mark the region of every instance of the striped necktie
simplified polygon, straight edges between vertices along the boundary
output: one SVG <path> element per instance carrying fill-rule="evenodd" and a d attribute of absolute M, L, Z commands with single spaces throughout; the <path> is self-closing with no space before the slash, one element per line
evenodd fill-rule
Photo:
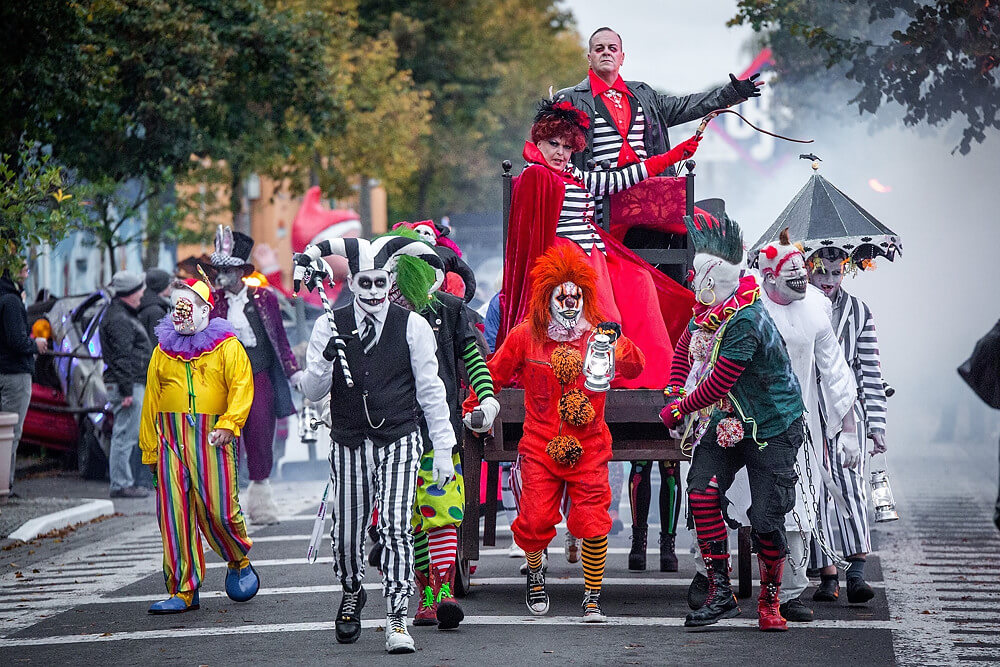
<path fill-rule="evenodd" d="M 362 345 L 365 354 L 368 355 L 375 345 L 376 341 L 376 337 L 375 322 L 373 317 L 367 314 L 364 316 L 363 329 L 360 341 Z"/>

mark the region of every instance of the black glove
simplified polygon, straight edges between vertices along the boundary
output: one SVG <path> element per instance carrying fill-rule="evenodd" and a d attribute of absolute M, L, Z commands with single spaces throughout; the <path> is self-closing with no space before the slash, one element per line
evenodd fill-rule
<path fill-rule="evenodd" d="M 754 80 L 761 76 L 759 72 L 752 75 L 747 79 L 741 80 L 736 78 L 734 74 L 730 73 L 729 76 L 732 84 L 736 92 L 743 98 L 747 99 L 753 97 L 759 97 L 761 93 Z"/>
<path fill-rule="evenodd" d="M 328 342 L 323 352 L 323 357 L 327 360 L 331 362 L 335 360 L 337 356 L 336 343 L 336 338 L 331 337 Z"/>
<path fill-rule="evenodd" d="M 610 321 L 606 321 L 597 325 L 598 332 L 607 334 L 610 332 L 611 343 L 615 343 L 622 334 L 621 325 L 618 323 Z"/>

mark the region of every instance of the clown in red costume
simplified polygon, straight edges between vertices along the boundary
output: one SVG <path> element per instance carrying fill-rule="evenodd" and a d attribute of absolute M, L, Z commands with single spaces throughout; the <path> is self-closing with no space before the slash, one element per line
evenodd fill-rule
<path fill-rule="evenodd" d="M 604 331 L 614 343 L 615 372 L 629 379 L 640 376 L 645 362 L 642 351 L 613 322 L 605 322 L 598 305 L 597 274 L 576 249 L 568 245 L 556 245 L 539 258 L 531 271 L 532 293 L 527 319 L 513 328 L 487 364 L 496 387 L 510 386 L 516 376 L 525 390 L 525 417 L 522 437 L 518 446 L 522 485 L 520 512 L 512 527 L 515 542 L 524 550 L 528 562 L 526 604 L 535 616 L 547 613 L 549 605 L 542 565 L 543 551 L 555 536 L 564 490 L 571 500 L 566 523 L 573 535 L 583 539 L 582 553 L 585 581 L 584 622 L 605 622 L 599 601 L 607 550 L 607 536 L 612 524 L 608 509 L 611 498 L 607 465 L 612 456 L 611 435 L 604 421 L 605 394 L 584 388 L 583 363 L 591 336 Z M 479 404 L 474 392 L 463 406 L 467 414 Z"/>

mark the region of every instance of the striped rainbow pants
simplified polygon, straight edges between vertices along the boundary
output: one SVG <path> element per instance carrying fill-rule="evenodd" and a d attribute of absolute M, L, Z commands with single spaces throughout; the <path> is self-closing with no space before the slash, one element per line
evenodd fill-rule
<path fill-rule="evenodd" d="M 208 436 L 217 420 L 215 415 L 176 413 L 158 413 L 157 426 L 161 441 L 157 472 L 157 511 L 164 552 L 163 567 L 166 586 L 169 593 L 192 592 L 199 588 L 205 569 L 204 554 L 199 534 L 199 528 L 212 549 L 227 562 L 238 561 L 245 557 L 252 545 L 240 506 L 236 474 L 235 442 L 225 447 L 216 447 L 209 444 Z"/>

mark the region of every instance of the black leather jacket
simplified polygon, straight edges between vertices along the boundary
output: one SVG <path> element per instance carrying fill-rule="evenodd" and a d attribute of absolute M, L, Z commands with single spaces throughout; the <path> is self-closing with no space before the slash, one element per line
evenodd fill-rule
<path fill-rule="evenodd" d="M 644 147 L 648 157 L 665 153 L 671 148 L 667 128 L 701 118 L 712 111 L 730 106 L 743 100 L 730 82 L 711 91 L 678 97 L 658 93 L 645 82 L 625 81 L 626 85 L 642 106 L 646 123 L 644 135 Z M 598 112 L 588 77 L 575 86 L 561 90 L 555 95 L 555 100 L 567 99 L 577 108 L 586 112 L 592 121 L 587 133 L 587 149 L 572 155 L 572 161 L 579 169 L 586 169 L 587 162 L 592 159 L 592 152 L 594 120 Z M 674 167 L 670 166 L 663 175 L 675 175 Z"/>

